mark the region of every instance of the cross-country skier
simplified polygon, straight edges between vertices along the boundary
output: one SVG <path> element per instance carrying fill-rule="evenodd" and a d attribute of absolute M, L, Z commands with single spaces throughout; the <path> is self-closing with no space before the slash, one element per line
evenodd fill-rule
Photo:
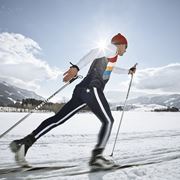
<path fill-rule="evenodd" d="M 15 153 L 15 157 L 18 164 L 24 166 L 28 165 L 26 159 L 25 161 L 25 156 L 29 148 L 41 137 L 47 133 L 52 129 L 64 123 L 65 122 L 81 109 L 87 105 L 91 110 L 99 119 L 101 123 L 101 127 L 98 135 L 98 139 L 94 149 L 93 149 L 91 158 L 88 164 L 93 167 L 104 168 L 109 168 L 114 166 L 114 162 L 103 157 L 103 153 L 111 133 L 112 128 L 114 120 L 108 103 L 105 96 L 103 92 L 104 88 L 110 77 L 112 71 L 121 74 L 134 74 L 137 68 L 133 67 L 128 70 L 115 67 L 116 61 L 118 60 L 118 56 L 122 56 L 126 51 L 128 43 L 125 37 L 119 33 L 112 38 L 111 43 L 114 45 L 115 49 L 114 55 L 111 57 L 103 57 L 97 58 L 98 54 L 97 50 L 94 49 L 78 62 L 76 65 L 72 64 L 68 71 L 64 73 L 63 81 L 66 82 L 77 76 L 79 70 L 84 66 L 91 61 L 92 63 L 88 72 L 86 76 L 75 88 L 73 92 L 72 98 L 60 109 L 58 113 L 51 117 L 43 121 L 32 133 L 21 139 L 15 140 L 10 143 L 10 149 Z"/>

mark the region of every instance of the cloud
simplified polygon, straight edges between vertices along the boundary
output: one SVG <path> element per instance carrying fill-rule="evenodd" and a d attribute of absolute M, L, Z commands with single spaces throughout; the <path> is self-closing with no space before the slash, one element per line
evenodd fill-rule
<path fill-rule="evenodd" d="M 37 42 L 31 39 L 20 34 L 8 33 L 1 33 L 0 36 L 0 79 L 4 80 L 20 87 L 31 89 L 36 89 L 39 87 L 39 83 L 44 80 L 56 78 L 61 72 L 58 68 L 49 66 L 48 63 L 41 59 L 40 58 L 41 49 Z"/>
<path fill-rule="evenodd" d="M 174 93 L 180 93 L 180 63 L 173 63 L 175 64 L 170 64 L 162 67 L 154 68 L 149 68 L 142 70 L 137 71 L 137 73 L 134 80 L 133 85 L 136 89 L 141 90 L 145 90 L 155 92 Z"/>

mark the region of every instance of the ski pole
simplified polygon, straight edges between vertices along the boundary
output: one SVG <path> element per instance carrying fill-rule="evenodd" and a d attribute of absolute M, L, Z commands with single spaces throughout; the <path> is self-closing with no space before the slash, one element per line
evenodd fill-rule
<path fill-rule="evenodd" d="M 79 75 L 75 77 L 68 82 L 60 88 L 49 97 L 45 100 L 42 102 L 37 106 L 33 109 L 27 114 L 23 117 L 11 127 L 3 133 L 0 135 L 0 139 L 1 138 L 7 134 L 9 132 L 23 121 L 28 117 L 35 111 L 39 109 L 44 105 L 57 94 L 70 84 L 74 81 L 79 78 L 79 79 L 83 77 L 80 75 Z"/>
<path fill-rule="evenodd" d="M 131 77 L 128 89 L 126 97 L 124 104 L 123 109 L 120 120 L 118 127 L 118 128 L 115 139 L 113 147 L 112 152 L 110 156 L 111 156 L 112 158 L 113 154 L 116 144 L 119 132 L 121 126 L 124 113 L 125 109 L 129 94 L 132 83 L 133 78 L 133 74 L 131 74 Z M 137 63 L 132 67 L 136 68 L 137 64 Z"/>

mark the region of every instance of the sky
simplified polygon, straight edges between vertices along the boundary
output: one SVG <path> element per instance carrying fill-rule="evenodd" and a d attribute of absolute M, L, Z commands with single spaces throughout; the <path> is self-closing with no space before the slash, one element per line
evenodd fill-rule
<path fill-rule="evenodd" d="M 179 93 L 180 85 L 180 55 L 179 46 L 180 38 L 179 34 L 180 30 L 180 0 L 150 0 L 152 1 L 144 0 L 106 0 L 102 1 L 94 0 L 34 0 L 29 1 L 19 0 L 0 0 L 0 79 L 8 82 L 19 87 L 31 90 L 44 97 L 48 97 L 59 88 L 65 84 L 62 82 L 63 74 L 70 66 L 69 61 L 75 64 L 86 54 L 97 45 L 99 41 L 106 40 L 108 43 L 114 35 L 121 32 L 128 40 L 128 48 L 125 54 L 119 58 L 117 65 L 119 67 L 128 69 L 136 63 L 138 63 L 137 70 L 133 80 L 133 84 L 131 93 L 131 97 L 139 95 L 156 94 L 166 94 Z M 128 75 L 120 75 L 112 74 L 110 80 L 105 89 L 105 91 L 111 101 L 115 101 L 113 94 L 118 94 L 118 101 L 127 91 L 128 85 L 130 78 Z M 70 98 L 74 87 L 81 80 L 77 80 L 56 96 L 54 101 Z M 89 66 L 89 64 L 78 73 L 85 76 Z"/>

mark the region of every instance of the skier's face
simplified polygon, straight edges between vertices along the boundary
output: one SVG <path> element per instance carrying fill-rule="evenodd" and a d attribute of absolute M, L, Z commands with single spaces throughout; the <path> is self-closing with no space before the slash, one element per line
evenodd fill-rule
<path fill-rule="evenodd" d="M 116 45 L 117 49 L 117 52 L 119 56 L 124 56 L 122 55 L 126 52 L 127 46 L 128 45 L 122 44 L 118 45 Z"/>

